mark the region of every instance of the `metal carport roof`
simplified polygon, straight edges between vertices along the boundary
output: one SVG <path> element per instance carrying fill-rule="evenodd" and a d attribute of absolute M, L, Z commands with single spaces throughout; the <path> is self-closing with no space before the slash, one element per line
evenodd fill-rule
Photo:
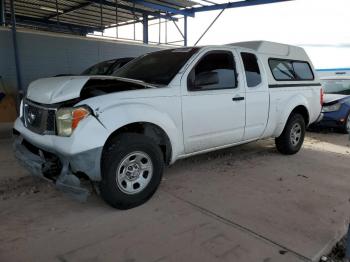
<path fill-rule="evenodd" d="M 95 31 L 102 31 L 109 28 L 161 18 L 176 21 L 178 16 L 193 16 L 198 12 L 264 4 L 286 1 L 289 0 L 246 0 L 234 1 L 210 0 L 107 0 L 0 0 L 0 25 L 7 24 L 11 24 L 11 5 L 13 2 L 13 11 L 15 15 L 17 25 L 27 27 L 44 30 L 84 34 Z"/>
<path fill-rule="evenodd" d="M 172 1 L 168 0 L 158 1 L 121 1 L 99 0 L 13 0 L 15 14 L 17 25 L 55 31 L 64 31 L 79 32 L 83 34 L 87 32 L 100 31 L 118 25 L 122 25 L 139 22 L 143 20 L 143 16 L 147 15 L 149 19 L 162 18 L 168 19 L 177 14 L 181 14 L 182 10 L 198 5 L 197 2 L 181 0 Z M 1 0 L 5 2 L 4 11 L 6 20 L 10 22 L 11 16 L 11 4 L 12 0 Z"/>
<path fill-rule="evenodd" d="M 185 46 L 187 45 L 187 17 L 193 17 L 196 13 L 215 10 L 222 10 L 204 32 L 201 37 L 205 34 L 225 9 L 283 2 L 293 0 L 238 0 L 234 1 L 218 0 L 0 0 L 0 26 L 9 26 L 12 31 L 12 35 L 15 59 L 17 80 L 19 91 L 22 87 L 17 42 L 16 30 L 17 26 L 34 28 L 35 29 L 84 35 L 97 31 L 103 32 L 105 29 L 131 24 L 142 23 L 143 27 L 143 42 L 148 44 L 148 29 L 150 20 L 159 19 L 159 24 L 161 24 L 161 19 L 172 21 L 184 39 L 176 42 L 182 41 Z M 180 18 L 184 18 L 183 25 L 183 30 L 180 29 L 176 22 Z M 135 35 L 135 25 L 134 27 L 134 37 Z M 200 37 L 196 43 L 200 42 Z"/>

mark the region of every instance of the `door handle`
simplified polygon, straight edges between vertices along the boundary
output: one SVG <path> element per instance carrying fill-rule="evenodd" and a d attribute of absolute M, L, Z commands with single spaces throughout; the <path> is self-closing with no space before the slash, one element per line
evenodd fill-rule
<path fill-rule="evenodd" d="M 241 101 L 245 99 L 246 98 L 242 97 L 236 96 L 238 97 L 234 97 L 233 96 L 232 101 Z"/>

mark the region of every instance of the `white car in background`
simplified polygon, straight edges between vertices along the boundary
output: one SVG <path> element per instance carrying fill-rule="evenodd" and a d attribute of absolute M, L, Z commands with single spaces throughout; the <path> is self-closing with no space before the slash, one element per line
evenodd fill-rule
<path fill-rule="evenodd" d="M 80 179 L 89 179 L 99 186 L 100 193 L 106 202 L 116 208 L 125 209 L 142 204 L 152 196 L 160 183 L 164 166 L 173 164 L 176 160 L 194 155 L 270 137 L 275 137 L 277 149 L 284 154 L 296 154 L 303 144 L 306 126 L 316 121 L 320 114 L 322 102 L 322 89 L 311 62 L 303 49 L 298 47 L 263 41 L 257 41 L 218 46 L 193 47 L 164 50 L 144 55 L 130 62 L 113 76 L 74 76 L 40 79 L 31 83 L 21 106 L 21 115 L 15 122 L 14 133 L 18 135 L 15 144 L 16 157 L 34 174 L 54 181 L 59 188 L 72 191 L 85 192 L 81 187 Z"/>

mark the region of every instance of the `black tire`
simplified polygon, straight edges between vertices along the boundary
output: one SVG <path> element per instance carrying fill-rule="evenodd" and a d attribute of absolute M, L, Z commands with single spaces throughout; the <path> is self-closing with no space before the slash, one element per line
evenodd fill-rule
<path fill-rule="evenodd" d="M 102 180 L 100 184 L 100 190 L 102 198 L 111 206 L 120 209 L 129 209 L 141 205 L 151 198 L 159 186 L 163 173 L 164 163 L 163 156 L 159 146 L 150 138 L 141 134 L 131 133 L 124 133 L 126 134 L 121 134 L 113 138 L 106 147 L 103 153 L 101 162 Z M 145 154 L 150 157 L 153 172 L 148 183 L 142 191 L 134 194 L 129 194 L 122 191 L 120 183 L 117 182 L 117 173 L 123 168 L 122 163 L 129 154 L 133 154 L 133 152 L 140 152 Z"/>
<path fill-rule="evenodd" d="M 296 154 L 299 151 L 302 146 L 304 140 L 305 134 L 305 121 L 302 115 L 301 115 L 297 113 L 293 113 L 289 118 L 283 131 L 281 135 L 275 139 L 276 148 L 280 153 L 288 155 Z M 297 125 L 299 125 L 301 130 L 300 131 L 300 136 L 299 140 L 295 143 L 293 145 L 292 133 L 292 129 Z"/>
<path fill-rule="evenodd" d="M 350 118 L 350 111 L 347 115 L 346 120 L 344 124 L 344 125 L 340 130 L 342 133 L 347 134 L 350 132 L 350 130 L 348 130 L 348 122 L 350 121 L 349 116 Z"/>

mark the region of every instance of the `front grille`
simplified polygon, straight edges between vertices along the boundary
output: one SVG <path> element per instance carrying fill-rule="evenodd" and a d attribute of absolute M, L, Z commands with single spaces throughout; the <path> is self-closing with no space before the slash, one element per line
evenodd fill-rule
<path fill-rule="evenodd" d="M 57 130 L 55 130 L 56 128 L 56 110 L 50 110 L 48 111 L 47 124 L 47 130 L 54 132 Z"/>
<path fill-rule="evenodd" d="M 24 100 L 23 107 L 23 121 L 25 126 L 30 130 L 38 134 L 51 134 L 51 135 L 55 134 L 56 129 L 55 124 L 55 120 L 56 108 L 49 108 L 45 106 L 32 102 L 28 100 Z"/>

